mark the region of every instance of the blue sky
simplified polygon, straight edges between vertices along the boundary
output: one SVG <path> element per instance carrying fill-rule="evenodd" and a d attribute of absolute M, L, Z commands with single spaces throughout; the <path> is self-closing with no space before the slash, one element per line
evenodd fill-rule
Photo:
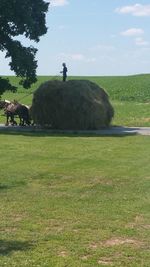
<path fill-rule="evenodd" d="M 68 75 L 90 75 L 94 76 L 111 75 L 128 75 L 142 73 L 150 73 L 150 1 L 145 0 L 141 1 L 135 0 L 51 0 L 47 17 L 47 21 L 48 31 L 46 35 L 41 38 L 38 45 L 21 38 L 25 45 L 32 45 L 38 48 L 37 58 L 38 64 L 37 75 L 58 75 L 62 67 L 62 62 L 66 62 L 68 69 Z M 14 75 L 9 69 L 8 62 L 4 57 L 4 53 L 0 53 L 0 58 L 1 62 L 0 71 L 1 75 Z"/>

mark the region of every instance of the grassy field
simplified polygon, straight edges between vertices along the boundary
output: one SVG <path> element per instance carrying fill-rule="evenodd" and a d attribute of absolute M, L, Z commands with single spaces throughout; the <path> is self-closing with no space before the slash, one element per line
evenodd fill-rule
<path fill-rule="evenodd" d="M 150 126 L 150 74 L 146 74 L 144 75 L 124 76 L 88 77 L 69 77 L 69 79 L 88 79 L 96 83 L 107 91 L 110 97 L 110 100 L 114 107 L 115 111 L 115 115 L 114 119 L 112 123 L 114 125 L 137 126 Z M 2 96 L 3 99 L 7 99 L 11 100 L 16 99 L 25 104 L 31 105 L 32 101 L 33 92 L 37 89 L 40 84 L 45 81 L 51 79 L 61 79 L 61 77 L 50 77 L 38 76 L 38 82 L 32 86 L 30 90 L 26 90 L 19 88 L 18 92 L 14 94 L 7 92 Z M 14 85 L 18 85 L 18 79 L 14 77 L 10 77 L 10 79 Z M 4 117 L 0 117 L 0 123 L 4 122 Z"/>
<path fill-rule="evenodd" d="M 149 136 L 136 136 L 108 137 L 69 135 L 51 135 L 44 133 L 18 133 L 0 134 L 0 160 L 0 192 L 1 196 L 0 207 L 0 228 L 1 232 L 0 243 L 0 266 L 17 267 L 44 267 L 102 267 L 106 266 L 123 267 L 150 267 L 150 261 L 149 245 L 150 239 L 150 214 L 149 210 L 150 198 L 149 173 L 150 175 Z"/>
<path fill-rule="evenodd" d="M 0 206 L 0 266 L 15 267 L 100 267 L 108 266 L 119 267 L 150 267 L 149 245 L 150 241 L 150 214 L 149 210 L 150 198 L 150 175 L 149 136 L 121 136 L 71 135 L 49 134 L 45 132 L 35 133 L 4 133 L 0 132 L 0 193 L 1 197 Z M 86 77 L 97 83 L 106 90 L 115 109 L 114 125 L 143 126 L 150 126 L 149 102 L 149 95 L 150 75 L 141 75 L 126 77 Z M 54 77 L 39 77 L 37 83 L 31 89 L 26 91 L 21 88 L 14 94 L 6 92 L 2 98 L 11 100 L 16 99 L 25 104 L 31 104 L 34 90 L 44 81 Z M 13 84 L 17 83 L 17 78 L 11 77 Z M 4 122 L 4 117 L 0 117 L 0 122 Z M 79 79 L 84 77 L 75 77 Z"/>

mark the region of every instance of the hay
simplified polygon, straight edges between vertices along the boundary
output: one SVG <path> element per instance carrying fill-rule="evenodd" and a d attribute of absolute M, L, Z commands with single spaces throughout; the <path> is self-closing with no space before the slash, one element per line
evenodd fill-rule
<path fill-rule="evenodd" d="M 66 82 L 62 82 L 57 80 L 52 80 L 42 84 L 35 92 L 33 97 L 32 110 L 32 115 L 35 122 L 38 125 L 51 127 L 53 129 L 85 130 L 94 129 L 99 129 L 108 126 L 113 118 L 114 112 L 113 108 L 110 103 L 106 92 L 96 84 L 90 81 L 86 80 L 70 80 Z"/>

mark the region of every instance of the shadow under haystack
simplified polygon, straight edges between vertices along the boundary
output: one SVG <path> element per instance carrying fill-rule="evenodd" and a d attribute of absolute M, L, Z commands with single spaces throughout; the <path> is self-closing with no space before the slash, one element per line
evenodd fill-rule
<path fill-rule="evenodd" d="M 65 83 L 57 80 L 52 80 L 42 84 L 35 92 L 33 97 L 32 110 L 32 116 L 36 124 L 45 127 L 49 127 L 53 129 L 68 130 L 92 130 L 98 129 L 109 126 L 114 115 L 114 110 L 111 104 L 110 104 L 108 96 L 104 89 L 101 88 L 96 84 L 88 80 L 70 80 Z"/>

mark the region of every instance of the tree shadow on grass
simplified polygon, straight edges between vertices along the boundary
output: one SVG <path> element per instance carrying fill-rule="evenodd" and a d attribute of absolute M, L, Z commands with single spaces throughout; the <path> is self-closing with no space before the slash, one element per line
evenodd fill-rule
<path fill-rule="evenodd" d="M 0 190 L 6 190 L 10 188 L 10 186 L 4 184 L 0 184 Z"/>
<path fill-rule="evenodd" d="M 89 130 L 85 131 L 71 130 L 58 130 L 46 129 L 30 127 L 8 127 L 0 128 L 0 134 L 15 135 L 19 135 L 29 137 L 77 137 L 123 137 L 137 135 L 138 133 L 139 128 L 137 127 L 127 127 L 119 126 L 117 127 L 113 127 L 103 128 L 99 130 Z"/>
<path fill-rule="evenodd" d="M 16 241 L 12 240 L 8 241 L 9 240 L 1 240 L 0 238 L 0 255 L 4 256 L 7 255 L 8 255 L 16 251 L 25 251 L 31 249 L 33 247 L 33 243 L 26 241 L 20 241 L 14 240 Z"/>
<path fill-rule="evenodd" d="M 5 190 L 3 191 L 18 187 L 25 186 L 28 184 L 24 181 L 17 181 L 15 182 L 14 182 L 10 184 L 6 184 L 0 183 L 0 191 Z"/>

